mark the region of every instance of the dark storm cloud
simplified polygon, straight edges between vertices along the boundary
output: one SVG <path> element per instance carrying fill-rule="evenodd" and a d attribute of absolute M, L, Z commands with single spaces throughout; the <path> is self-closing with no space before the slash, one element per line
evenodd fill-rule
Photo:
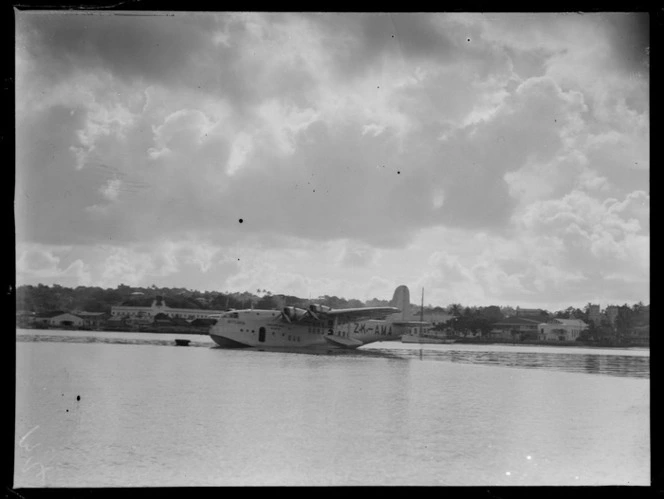
<path fill-rule="evenodd" d="M 125 16 L 114 14 L 27 13 L 19 16 L 20 28 L 28 37 L 27 49 L 40 64 L 50 62 L 64 73 L 81 66 L 98 66 L 110 70 L 118 77 L 133 77 L 139 74 L 149 79 L 178 78 L 184 76 L 192 60 L 192 52 L 210 43 L 207 36 L 211 18 L 198 19 L 203 25 L 193 24 L 188 16 Z"/>
<path fill-rule="evenodd" d="M 306 17 L 321 30 L 321 38 L 333 57 L 332 61 L 339 77 L 353 78 L 362 76 L 379 66 L 385 56 L 393 62 L 402 59 L 410 64 L 430 59 L 438 63 L 445 63 L 455 58 L 456 40 L 452 40 L 442 27 L 436 24 L 434 18 L 409 13 L 397 14 L 340 14 L 326 15 L 314 14 Z"/>
<path fill-rule="evenodd" d="M 22 35 L 21 43 L 43 76 L 51 82 L 61 81 L 77 71 L 105 71 L 126 82 L 139 82 L 145 85 L 156 84 L 168 86 L 174 90 L 178 87 L 197 89 L 228 98 L 231 103 L 239 103 L 258 98 L 261 91 L 253 80 L 245 78 L 242 70 L 237 66 L 242 55 L 242 38 L 248 34 L 242 24 L 224 17 L 189 14 L 138 16 L 98 13 L 22 13 L 17 19 L 17 29 Z M 239 51 L 214 42 L 215 33 L 224 29 L 228 31 L 231 41 L 239 45 Z"/>
<path fill-rule="evenodd" d="M 637 13 L 622 13 L 610 14 L 605 17 L 597 18 L 597 22 L 602 24 L 607 29 L 607 40 L 615 52 L 615 60 L 625 72 L 646 74 L 649 64 L 650 30 L 650 14 L 642 11 Z"/>

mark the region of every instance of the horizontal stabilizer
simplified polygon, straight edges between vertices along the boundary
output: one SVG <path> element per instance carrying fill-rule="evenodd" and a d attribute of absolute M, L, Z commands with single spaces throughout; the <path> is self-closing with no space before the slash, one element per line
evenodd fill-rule
<path fill-rule="evenodd" d="M 351 338 L 330 335 L 324 337 L 327 341 L 337 346 L 348 348 L 355 348 L 364 344 L 361 341 Z"/>

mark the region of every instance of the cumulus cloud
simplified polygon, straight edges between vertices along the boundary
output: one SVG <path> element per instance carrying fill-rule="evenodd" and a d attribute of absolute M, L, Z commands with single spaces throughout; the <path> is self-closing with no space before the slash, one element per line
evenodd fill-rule
<path fill-rule="evenodd" d="M 64 286 L 92 285 L 91 267 L 80 259 L 76 259 L 66 264 L 66 255 L 71 252 L 71 247 L 52 247 L 41 245 L 20 245 L 17 249 L 17 260 L 16 264 L 17 282 L 31 282 L 35 280 L 39 282 L 55 280 Z"/>
<path fill-rule="evenodd" d="M 365 296 L 379 275 L 391 284 L 426 285 L 437 300 L 490 301 L 504 296 L 533 301 L 564 294 L 576 287 L 596 293 L 610 280 L 623 279 L 634 291 L 647 279 L 649 230 L 649 80 L 641 16 L 624 14 L 559 15 L 555 14 L 395 14 L 181 13 L 167 16 L 120 16 L 109 13 L 18 12 L 16 25 L 17 147 L 16 219 L 18 240 L 36 245 L 71 246 L 82 266 L 69 272 L 106 283 L 184 280 L 201 288 L 212 286 L 334 290 L 335 294 Z M 45 265 L 54 277 L 63 266 L 36 254 L 22 257 L 21 266 Z M 487 251 L 476 251 L 472 244 L 489 245 Z"/>

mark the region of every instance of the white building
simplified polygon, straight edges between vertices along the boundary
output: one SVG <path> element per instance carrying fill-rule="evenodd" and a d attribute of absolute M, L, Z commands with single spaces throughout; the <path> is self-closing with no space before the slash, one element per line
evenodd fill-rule
<path fill-rule="evenodd" d="M 582 331 L 588 328 L 588 326 L 584 321 L 576 319 L 563 319 L 555 318 L 545 323 L 540 323 L 538 327 L 538 336 L 540 340 L 559 341 L 575 341 L 580 335 Z"/>
<path fill-rule="evenodd" d="M 194 309 L 174 308 L 168 307 L 163 299 L 155 299 L 150 306 L 131 306 L 127 305 L 113 306 L 111 310 L 111 319 L 129 319 L 133 322 L 151 322 L 156 314 L 163 313 L 170 317 L 186 319 L 190 321 L 195 319 L 206 318 L 212 315 L 222 314 L 225 310 L 212 310 Z"/>
<path fill-rule="evenodd" d="M 63 313 L 49 318 L 48 323 L 49 327 L 82 327 L 85 323 L 84 319 L 76 315 L 69 313 Z"/>

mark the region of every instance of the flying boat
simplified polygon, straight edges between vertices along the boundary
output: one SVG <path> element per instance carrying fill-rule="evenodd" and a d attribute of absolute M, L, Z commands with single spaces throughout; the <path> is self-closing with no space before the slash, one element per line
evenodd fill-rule
<path fill-rule="evenodd" d="M 213 318 L 217 320 L 210 328 L 209 335 L 216 344 L 225 348 L 275 348 L 298 349 L 333 348 L 354 349 L 370 343 L 382 341 L 398 341 L 405 334 L 413 333 L 414 329 L 429 326 L 427 322 L 407 320 L 410 306 L 410 295 L 407 285 L 397 286 L 389 306 L 364 307 L 337 309 L 319 304 L 312 304 L 307 308 L 288 306 L 280 310 L 260 310 L 256 309 L 230 310 Z"/>

